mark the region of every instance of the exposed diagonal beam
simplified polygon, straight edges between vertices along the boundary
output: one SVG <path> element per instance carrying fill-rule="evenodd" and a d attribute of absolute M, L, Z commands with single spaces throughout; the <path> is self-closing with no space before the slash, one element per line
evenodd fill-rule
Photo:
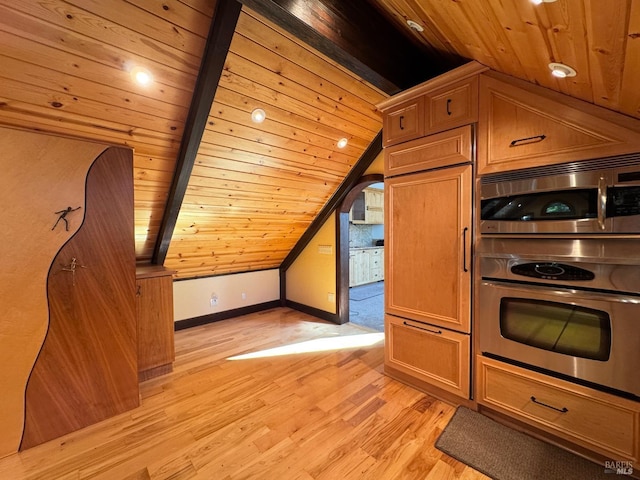
<path fill-rule="evenodd" d="M 235 0 L 218 0 L 215 9 L 199 73 L 191 103 L 179 152 L 176 167 L 165 210 L 151 260 L 151 264 L 163 264 L 165 260 L 199 147 L 231 42 L 240 13 L 242 5 Z"/>
<path fill-rule="evenodd" d="M 390 95 L 434 77 L 464 63 L 465 59 L 442 52 L 423 50 L 401 33 L 374 7 L 366 0 L 239 0 L 245 5 L 271 21 L 381 90 Z"/>

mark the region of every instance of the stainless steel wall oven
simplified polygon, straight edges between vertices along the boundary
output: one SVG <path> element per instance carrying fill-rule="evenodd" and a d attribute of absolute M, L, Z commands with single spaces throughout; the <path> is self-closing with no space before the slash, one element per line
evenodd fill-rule
<path fill-rule="evenodd" d="M 481 279 L 476 297 L 476 315 L 480 349 L 483 354 L 528 367 L 563 378 L 631 398 L 640 400 L 640 240 L 631 238 L 588 238 L 584 239 L 514 238 L 481 238 L 478 253 Z"/>

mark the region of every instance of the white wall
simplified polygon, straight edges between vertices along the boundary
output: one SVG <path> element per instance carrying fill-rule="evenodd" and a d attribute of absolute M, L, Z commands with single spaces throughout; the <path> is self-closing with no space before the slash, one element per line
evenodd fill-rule
<path fill-rule="evenodd" d="M 262 271 L 178 281 L 173 282 L 174 302 L 174 321 L 183 320 L 272 301 L 280 299 L 280 282 L 278 269 Z M 216 306 L 211 306 L 211 299 L 214 294 L 217 298 Z"/>

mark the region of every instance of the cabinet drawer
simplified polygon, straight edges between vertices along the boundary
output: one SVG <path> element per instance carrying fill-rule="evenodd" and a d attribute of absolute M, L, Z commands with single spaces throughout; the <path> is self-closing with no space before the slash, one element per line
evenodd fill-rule
<path fill-rule="evenodd" d="M 472 162 L 472 134 L 470 125 L 445 132 L 439 133 L 404 144 L 385 149 L 385 177 L 427 170 L 451 165 Z"/>
<path fill-rule="evenodd" d="M 399 105 L 385 112 L 383 119 L 383 142 L 384 146 L 388 146 L 414 139 L 422 136 L 424 131 L 424 99 L 421 97 Z"/>
<path fill-rule="evenodd" d="M 385 361 L 391 367 L 462 397 L 469 398 L 469 391 L 470 379 L 469 373 L 470 357 L 470 339 L 469 335 L 453 332 L 437 327 L 385 314 L 385 330 L 386 334 L 385 349 Z"/>
<path fill-rule="evenodd" d="M 426 95 L 426 103 L 425 134 L 434 133 L 469 124 L 474 123 L 478 121 L 478 78 L 475 77 L 471 79 L 453 84 L 445 88 L 433 92 Z"/>
<path fill-rule="evenodd" d="M 639 453 L 640 421 L 640 407 L 638 403 L 540 374 L 484 357 L 478 355 L 478 402 L 511 416 L 604 455 L 622 460 L 638 461 Z"/>

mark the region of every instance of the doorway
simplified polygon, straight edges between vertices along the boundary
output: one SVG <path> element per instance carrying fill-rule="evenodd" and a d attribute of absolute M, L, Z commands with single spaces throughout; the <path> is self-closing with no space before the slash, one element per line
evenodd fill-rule
<path fill-rule="evenodd" d="M 361 180 L 348 194 L 340 209 L 337 233 L 341 252 L 338 256 L 339 288 L 339 314 L 341 323 L 350 322 L 373 331 L 384 332 L 384 191 L 383 176 L 378 174 L 364 176 Z"/>

